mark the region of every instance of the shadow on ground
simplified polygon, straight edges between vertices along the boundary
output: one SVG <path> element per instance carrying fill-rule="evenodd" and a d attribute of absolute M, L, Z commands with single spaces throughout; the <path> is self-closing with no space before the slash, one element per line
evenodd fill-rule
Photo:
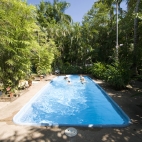
<path fill-rule="evenodd" d="M 131 126 L 124 128 L 83 128 L 77 127 L 75 128 L 79 131 L 78 132 L 77 136 L 72 139 L 66 136 L 64 132 L 64 131 L 66 128 L 65 127 L 59 128 L 48 128 L 40 127 L 42 128 L 33 127 L 29 128 L 26 133 L 27 134 L 19 134 L 19 132 L 18 131 L 14 131 L 12 136 L 8 137 L 5 139 L 1 139 L 0 141 L 3 142 L 20 142 L 18 141 L 25 142 L 71 142 L 69 141 L 78 142 L 132 142 L 136 141 L 137 142 L 141 142 L 142 140 L 142 125 L 137 126 L 135 125 L 131 125 Z"/>

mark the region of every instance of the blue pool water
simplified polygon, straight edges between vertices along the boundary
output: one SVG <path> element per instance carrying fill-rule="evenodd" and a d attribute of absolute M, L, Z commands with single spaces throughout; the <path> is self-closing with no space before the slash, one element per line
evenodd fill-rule
<path fill-rule="evenodd" d="M 68 75 L 69 79 L 72 82 L 68 84 L 67 80 L 64 79 L 64 76 L 59 76 L 55 78 L 37 93 L 14 117 L 13 120 L 16 124 L 25 125 L 29 125 L 50 126 L 76 126 L 99 127 L 122 127 L 126 126 L 130 124 L 130 119 L 114 101 L 109 97 L 105 91 L 90 78 L 88 76 L 84 76 L 86 82 L 83 85 L 80 81 L 80 77 L 77 75 Z"/>

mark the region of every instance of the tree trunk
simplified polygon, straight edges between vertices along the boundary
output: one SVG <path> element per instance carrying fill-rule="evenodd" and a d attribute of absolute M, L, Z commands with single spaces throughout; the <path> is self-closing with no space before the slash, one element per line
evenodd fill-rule
<path fill-rule="evenodd" d="M 137 45 L 138 41 L 138 33 L 137 35 L 138 31 L 138 19 L 139 18 L 135 17 L 134 22 L 134 45 L 133 60 L 133 74 L 136 75 L 138 74 L 137 65 L 138 67 L 138 49 Z M 137 0 L 135 10 L 135 14 L 138 13 L 139 9 L 140 0 Z"/>

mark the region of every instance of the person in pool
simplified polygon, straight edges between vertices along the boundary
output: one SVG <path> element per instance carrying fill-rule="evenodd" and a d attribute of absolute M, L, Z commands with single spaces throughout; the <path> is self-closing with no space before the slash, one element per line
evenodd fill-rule
<path fill-rule="evenodd" d="M 83 85 L 86 81 L 85 80 L 81 80 L 81 82 Z"/>
<path fill-rule="evenodd" d="M 72 83 L 70 82 L 72 81 L 68 80 L 68 84 Z"/>
<path fill-rule="evenodd" d="M 80 80 L 83 81 L 85 80 L 83 76 L 81 74 L 80 76 Z"/>
<path fill-rule="evenodd" d="M 83 76 L 81 74 L 80 76 L 80 80 L 82 84 L 86 82 Z"/>
<path fill-rule="evenodd" d="M 68 76 L 66 74 L 64 78 L 66 81 L 68 78 Z"/>

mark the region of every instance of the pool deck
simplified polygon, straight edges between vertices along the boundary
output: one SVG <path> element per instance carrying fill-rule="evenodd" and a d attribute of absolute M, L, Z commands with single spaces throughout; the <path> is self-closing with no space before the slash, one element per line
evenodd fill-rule
<path fill-rule="evenodd" d="M 133 94 L 133 90 L 129 89 L 129 90 L 116 91 L 112 89 L 105 83 L 99 80 L 95 80 L 95 82 L 99 84 L 112 98 L 123 110 L 130 118 L 132 122 L 128 127 L 120 128 L 92 128 L 74 127 L 77 129 L 78 133 L 76 137 L 72 140 L 68 137 L 65 134 L 65 130 L 69 127 L 47 127 L 43 127 L 23 126 L 14 124 L 12 120 L 13 116 L 34 96 L 37 92 L 53 78 L 56 76 L 52 75 L 50 76 L 49 76 L 47 81 L 44 80 L 40 81 L 35 81 L 31 87 L 27 89 L 27 91 L 13 102 L 0 102 L 0 142 L 55 142 L 67 142 L 71 141 L 78 142 L 142 142 L 142 108 L 138 107 L 137 105 L 140 101 L 142 102 L 139 98 L 131 97 L 129 97 Z"/>

